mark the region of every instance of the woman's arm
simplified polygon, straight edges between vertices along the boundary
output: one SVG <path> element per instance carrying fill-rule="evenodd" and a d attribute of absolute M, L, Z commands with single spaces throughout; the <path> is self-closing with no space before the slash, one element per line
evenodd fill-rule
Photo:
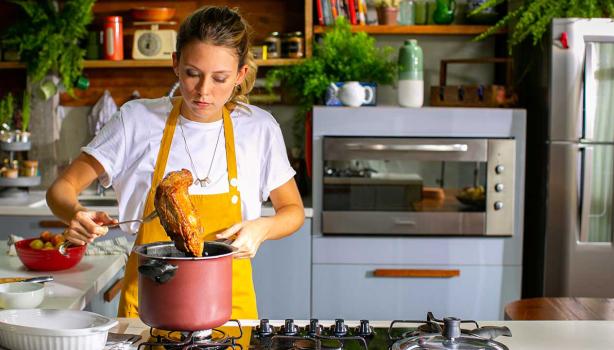
<path fill-rule="evenodd" d="M 85 153 L 81 153 L 69 166 L 54 182 L 48 190 L 46 194 L 47 203 L 53 214 L 69 226 L 65 232 L 65 237 L 72 242 L 78 244 L 84 244 L 92 241 L 97 237 L 105 234 L 109 230 L 104 227 L 99 226 L 99 224 L 110 223 L 116 222 L 105 213 L 89 211 L 78 202 L 78 195 L 95 180 L 98 176 L 104 172 L 102 165 L 93 157 Z"/>
<path fill-rule="evenodd" d="M 229 238 L 236 234 L 238 235 L 232 245 L 239 248 L 239 252 L 235 254 L 235 258 L 250 258 L 254 257 L 261 243 L 266 240 L 279 239 L 289 235 L 297 231 L 302 225 L 304 221 L 304 209 L 302 201 L 294 179 L 292 178 L 284 184 L 271 191 L 270 196 L 276 215 L 269 217 L 261 217 L 257 219 L 243 222 L 234 225 L 223 232 L 217 235 L 217 239 Z"/>

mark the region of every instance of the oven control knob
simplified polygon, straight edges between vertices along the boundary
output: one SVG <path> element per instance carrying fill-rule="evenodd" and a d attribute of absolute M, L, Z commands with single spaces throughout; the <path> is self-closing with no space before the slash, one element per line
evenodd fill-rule
<path fill-rule="evenodd" d="M 494 204 L 494 208 L 495 210 L 499 210 L 503 209 L 503 202 L 497 201 Z"/>
<path fill-rule="evenodd" d="M 494 188 L 496 192 L 502 192 L 504 188 L 504 185 L 502 183 L 499 183 L 495 184 Z"/>
<path fill-rule="evenodd" d="M 260 324 L 257 328 L 256 326 L 256 331 L 257 335 L 261 337 L 265 337 L 269 336 L 273 334 L 273 329 L 271 325 L 270 324 L 268 319 L 262 319 L 260 320 Z"/>
<path fill-rule="evenodd" d="M 501 174 L 503 173 L 505 169 L 504 165 L 496 165 L 495 170 L 495 171 L 497 174 Z"/>
<path fill-rule="evenodd" d="M 284 335 L 291 336 L 298 334 L 298 327 L 293 323 L 295 322 L 291 319 L 286 319 L 285 322 L 284 326 L 282 326 L 281 331 Z"/>
<path fill-rule="evenodd" d="M 318 319 L 311 319 L 309 324 L 307 328 L 308 335 L 313 337 L 313 336 L 322 334 L 322 330 L 323 328 L 321 324 L 320 326 Z"/>
<path fill-rule="evenodd" d="M 373 330 L 371 326 L 369 325 L 369 321 L 367 320 L 360 320 L 360 324 L 357 329 L 356 334 L 359 336 L 363 337 L 367 337 L 373 334 Z"/>
<path fill-rule="evenodd" d="M 344 323 L 344 319 L 336 319 L 331 334 L 337 337 L 342 337 L 346 336 L 348 332 L 348 328 L 347 327 Z"/>

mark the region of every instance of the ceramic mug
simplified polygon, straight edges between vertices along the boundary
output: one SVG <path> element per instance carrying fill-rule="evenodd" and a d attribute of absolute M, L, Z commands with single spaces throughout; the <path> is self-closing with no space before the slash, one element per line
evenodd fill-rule
<path fill-rule="evenodd" d="M 337 87 L 334 83 L 331 83 L 330 86 L 333 92 L 344 105 L 352 107 L 358 107 L 364 104 L 367 104 L 372 102 L 374 96 L 374 92 L 372 88 L 368 86 L 363 86 L 357 81 L 350 81 L 344 83 L 341 87 Z"/>

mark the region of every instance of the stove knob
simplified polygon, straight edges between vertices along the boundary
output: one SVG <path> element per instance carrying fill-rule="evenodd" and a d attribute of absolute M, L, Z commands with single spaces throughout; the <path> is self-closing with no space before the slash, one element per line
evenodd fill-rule
<path fill-rule="evenodd" d="M 496 201 L 494 204 L 494 208 L 495 210 L 499 210 L 503 209 L 504 205 L 503 206 L 503 202 L 499 201 Z"/>
<path fill-rule="evenodd" d="M 295 322 L 291 319 L 286 319 L 285 322 L 284 327 L 283 325 L 281 331 L 284 335 L 291 336 L 298 334 L 298 327 L 293 323 Z"/>
<path fill-rule="evenodd" d="M 500 165 L 496 165 L 495 170 L 496 174 L 502 174 L 505 170 L 505 169 L 504 165 L 498 164 Z"/>
<path fill-rule="evenodd" d="M 270 324 L 268 319 L 262 319 L 260 320 L 260 324 L 257 328 L 256 326 L 256 331 L 257 335 L 261 337 L 265 337 L 269 336 L 273 334 L 273 329 L 271 325 Z"/>
<path fill-rule="evenodd" d="M 310 323 L 307 327 L 307 329 L 308 335 L 314 337 L 312 336 L 318 335 L 322 333 L 322 325 L 320 325 L 318 319 L 312 319 L 311 318 Z"/>
<path fill-rule="evenodd" d="M 504 189 L 504 185 L 502 183 L 499 183 L 495 184 L 494 188 L 496 192 L 502 192 Z"/>
<path fill-rule="evenodd" d="M 344 319 L 336 319 L 331 334 L 337 337 L 342 337 L 346 336 L 348 332 L 348 328 L 347 327 L 344 323 Z"/>
<path fill-rule="evenodd" d="M 369 325 L 369 321 L 367 320 L 360 320 L 360 325 L 358 326 L 356 334 L 357 334 L 362 337 L 366 337 L 372 335 L 373 331 L 372 327 Z"/>
<path fill-rule="evenodd" d="M 451 340 L 457 338 L 461 336 L 460 319 L 453 317 L 448 317 L 443 319 L 444 322 L 443 335 L 447 340 Z"/>

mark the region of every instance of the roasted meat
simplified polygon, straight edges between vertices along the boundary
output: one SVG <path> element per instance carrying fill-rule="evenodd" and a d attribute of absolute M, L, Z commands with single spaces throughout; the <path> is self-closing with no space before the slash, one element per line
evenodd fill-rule
<path fill-rule="evenodd" d="M 202 256 L 203 243 L 203 238 L 204 234 L 198 213 L 189 198 L 188 187 L 192 184 L 193 180 L 191 172 L 185 168 L 180 171 L 174 171 L 166 175 L 157 188 L 154 202 L 155 208 L 158 214 L 161 224 L 170 238 L 173 240 L 177 249 L 191 256 Z"/>

